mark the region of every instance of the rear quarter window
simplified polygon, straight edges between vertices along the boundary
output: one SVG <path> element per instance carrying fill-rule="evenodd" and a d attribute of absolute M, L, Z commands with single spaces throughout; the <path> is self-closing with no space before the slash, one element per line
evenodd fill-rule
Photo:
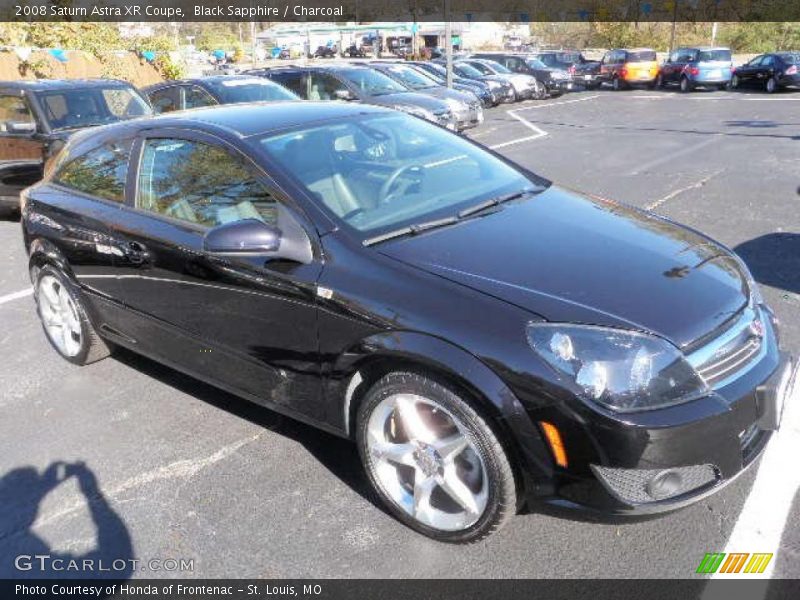
<path fill-rule="evenodd" d="M 83 193 L 110 201 L 123 203 L 125 199 L 125 190 L 132 139 L 118 142 L 111 142 L 98 147 L 72 160 L 67 159 L 58 170 L 53 179 L 56 183 Z"/>

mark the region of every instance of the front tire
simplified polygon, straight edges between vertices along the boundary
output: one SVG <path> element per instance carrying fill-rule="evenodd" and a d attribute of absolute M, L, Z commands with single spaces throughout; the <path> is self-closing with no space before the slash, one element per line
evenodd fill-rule
<path fill-rule="evenodd" d="M 737 75 L 733 75 L 730 82 L 730 88 L 732 89 L 736 89 L 740 86 L 740 82 L 738 77 Z"/>
<path fill-rule="evenodd" d="M 86 365 L 106 357 L 110 352 L 108 345 L 98 336 L 88 317 L 81 298 L 68 278 L 59 270 L 49 265 L 45 265 L 36 273 L 34 293 L 38 313 L 48 341 L 63 358 L 76 365 Z"/>
<path fill-rule="evenodd" d="M 680 91 L 683 93 L 690 93 L 693 89 L 693 83 L 685 76 L 680 79 Z"/>
<path fill-rule="evenodd" d="M 623 88 L 623 84 L 619 77 L 614 77 L 612 80 L 612 87 L 613 91 L 621 91 Z"/>
<path fill-rule="evenodd" d="M 409 527 L 435 540 L 452 543 L 471 543 L 486 537 L 503 526 L 517 511 L 517 495 L 513 471 L 503 446 L 487 421 L 459 393 L 431 378 L 418 373 L 396 372 L 383 376 L 367 393 L 358 410 L 356 437 L 360 455 L 371 484 L 391 513 Z"/>

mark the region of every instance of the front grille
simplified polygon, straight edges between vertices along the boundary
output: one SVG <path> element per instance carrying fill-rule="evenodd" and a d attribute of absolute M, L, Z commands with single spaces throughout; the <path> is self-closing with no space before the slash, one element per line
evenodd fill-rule
<path fill-rule="evenodd" d="M 728 326 L 724 331 L 688 356 L 688 360 L 710 387 L 721 387 L 747 370 L 761 357 L 765 349 L 764 336 L 766 324 L 760 312 L 751 307 L 746 307 Z"/>

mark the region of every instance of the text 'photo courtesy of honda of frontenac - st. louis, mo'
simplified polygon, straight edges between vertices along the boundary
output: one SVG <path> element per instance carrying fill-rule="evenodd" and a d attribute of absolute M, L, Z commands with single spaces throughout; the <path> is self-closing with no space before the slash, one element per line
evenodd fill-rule
<path fill-rule="evenodd" d="M 793 395 L 796 364 L 779 346 L 777 322 L 741 259 L 703 234 L 642 210 L 566 191 L 486 148 L 423 119 L 388 108 L 363 104 L 278 101 L 270 104 L 220 106 L 122 122 L 76 133 L 47 167 L 43 180 L 22 193 L 22 222 L 39 315 L 51 346 L 73 364 L 90 364 L 120 345 L 267 407 L 356 442 L 370 482 L 392 515 L 423 534 L 447 542 L 473 542 L 497 530 L 520 509 L 547 505 L 621 515 L 673 510 L 721 489 L 757 458 L 779 425 L 783 403 Z"/>

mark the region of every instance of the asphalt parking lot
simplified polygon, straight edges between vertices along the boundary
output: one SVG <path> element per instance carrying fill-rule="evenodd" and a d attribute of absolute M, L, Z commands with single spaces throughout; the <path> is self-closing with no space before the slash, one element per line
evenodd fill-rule
<path fill-rule="evenodd" d="M 775 577 L 800 577 L 800 406 L 787 406 L 782 430 L 757 465 L 718 494 L 679 512 L 636 522 L 596 522 L 536 512 L 517 516 L 508 527 L 482 543 L 460 548 L 433 542 L 400 525 L 372 502 L 353 445 L 235 398 L 126 351 L 86 368 L 71 367 L 48 346 L 34 312 L 18 222 L 0 221 L 3 268 L 0 272 L 0 505 L 0 577 L 14 576 L 13 557 L 35 551 L 74 557 L 193 559 L 193 572 L 136 570 L 132 576 L 267 577 L 691 577 L 706 552 L 774 552 L 768 573 Z M 800 353 L 800 93 L 699 92 L 689 95 L 633 89 L 626 92 L 584 91 L 549 100 L 502 106 L 488 111 L 486 122 L 468 135 L 564 186 L 648 208 L 708 233 L 741 253 L 782 322 L 783 344 Z M 59 461 L 68 464 L 63 482 L 58 469 L 45 470 Z"/>

